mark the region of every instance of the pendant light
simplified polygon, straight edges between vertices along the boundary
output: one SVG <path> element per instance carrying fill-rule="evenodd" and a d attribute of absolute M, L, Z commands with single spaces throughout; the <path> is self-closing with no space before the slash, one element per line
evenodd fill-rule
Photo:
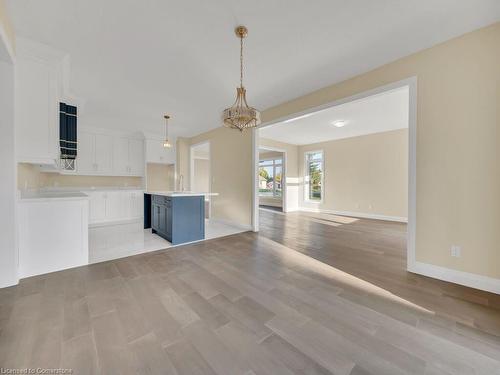
<path fill-rule="evenodd" d="M 247 36 L 248 32 L 247 28 L 244 26 L 238 26 L 235 30 L 235 34 L 240 40 L 240 85 L 237 89 L 237 94 L 235 102 L 231 107 L 224 110 L 222 114 L 222 118 L 224 126 L 242 131 L 246 129 L 253 128 L 260 124 L 260 112 L 256 109 L 248 105 L 246 99 L 246 91 L 243 85 L 243 39 Z"/>
<path fill-rule="evenodd" d="M 166 122 L 165 131 L 165 139 L 163 143 L 163 147 L 167 148 L 171 148 L 172 145 L 171 144 L 169 140 L 168 133 L 168 121 L 170 117 L 169 115 L 164 115 L 164 117 Z"/>

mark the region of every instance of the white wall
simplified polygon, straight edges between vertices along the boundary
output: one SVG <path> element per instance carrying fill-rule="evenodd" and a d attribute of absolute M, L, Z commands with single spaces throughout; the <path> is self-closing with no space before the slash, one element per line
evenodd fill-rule
<path fill-rule="evenodd" d="M 17 269 L 18 258 L 16 236 L 16 174 L 15 161 L 14 98 L 14 65 L 0 59 L 0 168 L 0 226 L 1 230 L 0 235 L 0 288 L 17 284 L 18 280 Z"/>

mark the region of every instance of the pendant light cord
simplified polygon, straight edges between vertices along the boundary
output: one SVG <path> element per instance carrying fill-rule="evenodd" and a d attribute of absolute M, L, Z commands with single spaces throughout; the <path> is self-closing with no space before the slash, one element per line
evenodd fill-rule
<path fill-rule="evenodd" d="M 243 79 L 243 37 L 240 36 L 240 87 L 243 88 L 243 83 L 242 85 Z"/>

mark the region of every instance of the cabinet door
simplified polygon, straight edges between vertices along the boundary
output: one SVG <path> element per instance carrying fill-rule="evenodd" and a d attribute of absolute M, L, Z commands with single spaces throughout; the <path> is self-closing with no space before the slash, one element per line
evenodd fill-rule
<path fill-rule="evenodd" d="M 167 232 L 167 214 L 165 205 L 160 205 L 160 207 L 159 214 L 160 212 L 159 219 L 159 232 L 163 233 L 165 236 Z"/>
<path fill-rule="evenodd" d="M 172 221 L 173 217 L 172 212 L 172 202 L 167 200 L 165 208 L 166 218 L 166 229 L 165 233 L 167 238 L 171 243 L 172 240 Z"/>
<path fill-rule="evenodd" d="M 19 57 L 16 63 L 15 90 L 15 106 L 16 152 L 18 161 L 25 162 L 54 162 L 58 157 L 58 116 L 57 85 L 55 69 L 49 63 L 24 57 Z"/>
<path fill-rule="evenodd" d="M 118 221 L 123 220 L 126 212 L 125 211 L 124 196 L 122 192 L 118 191 L 110 191 L 106 193 L 106 221 Z"/>
<path fill-rule="evenodd" d="M 126 138 L 115 138 L 113 141 L 113 174 L 118 175 L 129 175 L 129 140 Z"/>
<path fill-rule="evenodd" d="M 89 195 L 89 210 L 90 216 L 89 220 L 90 224 L 102 222 L 106 220 L 106 197 L 105 193 L 101 192 L 90 192 Z"/>
<path fill-rule="evenodd" d="M 81 130 L 78 134 L 77 166 L 77 174 L 93 174 L 96 172 L 95 159 L 95 138 L 94 134 L 88 133 Z"/>
<path fill-rule="evenodd" d="M 152 229 L 156 231 L 159 231 L 159 227 L 160 211 L 160 205 L 153 203 L 152 206 L 152 214 L 151 212 L 152 217 L 152 221 L 151 226 L 152 224 Z"/>
<path fill-rule="evenodd" d="M 136 192 L 134 191 L 130 193 L 130 212 L 129 216 L 132 218 L 138 218 L 143 217 L 144 213 L 144 194 L 141 192 Z"/>
<path fill-rule="evenodd" d="M 131 139 L 129 141 L 129 174 L 136 176 L 142 176 L 144 167 L 144 149 L 143 140 Z"/>
<path fill-rule="evenodd" d="M 96 174 L 104 174 L 108 175 L 112 173 L 113 146 L 113 141 L 111 136 L 99 134 L 95 134 L 95 156 Z"/>

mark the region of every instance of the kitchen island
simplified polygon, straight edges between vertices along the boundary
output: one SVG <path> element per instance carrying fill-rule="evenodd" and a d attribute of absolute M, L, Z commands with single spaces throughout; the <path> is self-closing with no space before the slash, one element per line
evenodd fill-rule
<path fill-rule="evenodd" d="M 145 221 L 145 228 L 150 226 L 153 232 L 175 245 L 201 240 L 205 239 L 205 197 L 218 195 L 214 193 L 182 192 L 170 191 L 149 191 L 145 193 L 145 207 L 150 204 L 150 222 Z"/>

